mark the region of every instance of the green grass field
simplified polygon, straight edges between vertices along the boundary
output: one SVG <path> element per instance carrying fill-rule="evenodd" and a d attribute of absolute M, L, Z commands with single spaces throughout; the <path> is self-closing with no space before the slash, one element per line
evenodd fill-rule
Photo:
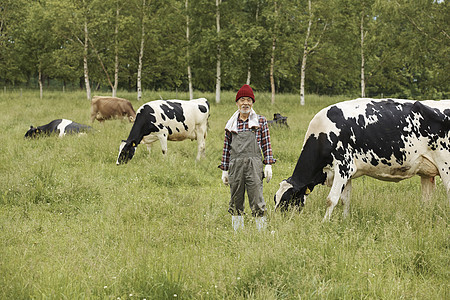
<path fill-rule="evenodd" d="M 195 163 L 197 141 L 169 142 L 167 158 L 163 157 L 157 142 L 150 155 L 142 144 L 134 157 L 127 165 L 115 166 L 120 141 L 126 138 L 133 124 L 118 120 L 94 123 L 95 133 L 82 136 L 51 137 L 34 140 L 23 140 L 30 125 L 43 125 L 58 117 L 89 125 L 90 104 L 83 92 L 45 92 L 43 101 L 39 99 L 39 92 L 0 92 L 0 137 L 0 299 L 450 299 L 450 262 L 449 205 L 442 183 L 437 177 L 437 190 L 430 204 L 421 204 L 420 181 L 418 177 L 395 184 L 364 177 L 353 181 L 351 217 L 343 220 L 341 206 L 337 207 L 330 222 L 322 223 L 329 188 L 320 186 L 313 191 L 301 213 L 293 212 L 282 215 L 274 211 L 273 197 L 280 181 L 290 176 L 298 158 L 306 129 L 311 117 L 322 108 L 346 98 L 309 96 L 302 108 L 296 95 L 279 95 L 275 105 L 271 105 L 269 94 L 256 93 L 255 110 L 270 119 L 276 111 L 287 117 L 290 128 L 272 128 L 271 135 L 274 154 L 278 161 L 274 166 L 272 182 L 264 184 L 264 194 L 268 208 L 268 226 L 266 232 L 257 232 L 247 204 L 245 229 L 235 235 L 228 212 L 229 188 L 222 184 L 219 170 L 225 122 L 235 110 L 234 93 L 222 93 L 222 103 L 216 105 L 212 94 L 195 94 L 210 99 L 211 110 L 205 160 Z M 136 109 L 144 102 L 158 99 L 187 98 L 186 94 L 146 92 L 142 103 L 137 103 L 135 94 L 119 93 L 120 97 L 130 99 Z"/>

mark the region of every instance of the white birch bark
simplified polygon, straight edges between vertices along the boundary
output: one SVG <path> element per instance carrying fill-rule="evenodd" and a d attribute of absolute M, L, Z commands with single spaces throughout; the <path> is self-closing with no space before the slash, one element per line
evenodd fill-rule
<path fill-rule="evenodd" d="M 220 103 L 221 82 L 221 53 L 220 40 L 217 46 L 217 55 L 216 76 L 216 103 Z M 221 4 L 222 0 L 216 0 L 216 20 L 217 34 L 220 38 L 220 12 L 219 5 Z"/>
<path fill-rule="evenodd" d="M 303 54 L 301 68 L 301 72 L 300 93 L 300 103 L 301 105 L 305 105 L 304 92 L 304 86 L 305 76 L 306 64 L 308 53 L 308 40 L 309 40 L 312 23 L 312 21 L 311 0 L 309 0 L 308 3 L 309 18 L 306 36 L 305 39 L 303 49 Z"/>
<path fill-rule="evenodd" d="M 141 29 L 141 39 L 139 55 L 138 67 L 137 78 L 137 100 L 140 101 L 142 97 L 142 82 L 141 84 L 142 76 L 142 66 L 143 62 L 142 61 L 144 52 L 145 32 L 145 10 L 146 0 L 143 0 L 142 4 L 142 8 Z"/>
<path fill-rule="evenodd" d="M 247 77 L 246 84 L 250 85 L 251 81 L 251 67 L 249 64 L 248 68 Z"/>
<path fill-rule="evenodd" d="M 118 85 L 119 62 L 119 52 L 118 33 L 119 21 L 120 9 L 118 4 L 117 2 L 116 13 L 116 21 L 114 34 L 115 44 L 115 55 L 114 76 L 114 85 L 112 89 L 112 97 L 116 97 Z"/>
<path fill-rule="evenodd" d="M 271 54 L 270 71 L 270 76 L 271 94 L 271 103 L 274 104 L 275 102 L 275 89 L 274 70 L 275 55 L 276 41 L 276 36 L 274 35 L 272 39 L 272 50 Z"/>
<path fill-rule="evenodd" d="M 274 4 L 275 14 L 275 19 L 274 30 L 272 38 L 272 49 L 271 54 L 270 71 L 270 75 L 271 95 L 271 103 L 274 104 L 275 102 L 275 89 L 274 70 L 275 54 L 277 34 L 277 26 L 278 12 L 277 3 L 276 0 Z"/>
<path fill-rule="evenodd" d="M 366 97 L 365 92 L 365 65 L 364 46 L 365 33 L 364 30 L 364 13 L 363 11 L 361 18 L 360 30 L 361 32 L 361 97 L 364 98 Z"/>
<path fill-rule="evenodd" d="M 91 90 L 89 82 L 88 62 L 87 60 L 88 52 L 88 44 L 89 40 L 88 33 L 87 20 L 85 20 L 84 27 L 84 36 L 85 34 L 84 43 L 83 63 L 84 67 L 84 76 L 86 89 L 87 97 L 88 100 L 91 100 Z"/>
<path fill-rule="evenodd" d="M 189 23 L 190 23 L 188 11 L 188 0 L 185 1 L 186 15 L 186 30 L 187 50 L 186 54 L 187 60 L 187 70 L 188 76 L 189 92 L 189 96 L 190 100 L 192 100 L 194 96 L 193 94 L 192 77 L 190 61 L 190 42 Z"/>
<path fill-rule="evenodd" d="M 301 105 L 305 105 L 304 92 L 304 88 L 305 84 L 304 84 L 306 72 L 306 64 L 308 55 L 319 45 L 321 37 L 326 30 L 327 28 L 327 24 L 325 24 L 321 34 L 318 39 L 316 43 L 312 47 L 308 48 L 309 37 L 310 39 L 311 30 L 313 19 L 311 0 L 309 0 L 308 3 L 309 18 L 307 31 L 304 43 L 303 49 L 303 53 L 301 69 L 300 96 L 300 103 Z"/>
<path fill-rule="evenodd" d="M 39 64 L 38 75 L 38 79 L 40 94 L 40 98 L 42 101 L 43 97 L 43 90 L 42 73 L 41 64 Z"/>

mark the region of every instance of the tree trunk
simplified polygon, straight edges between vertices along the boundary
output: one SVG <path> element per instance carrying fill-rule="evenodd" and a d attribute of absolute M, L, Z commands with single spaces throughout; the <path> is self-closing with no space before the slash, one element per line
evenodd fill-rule
<path fill-rule="evenodd" d="M 142 73 L 142 66 L 143 62 L 142 62 L 144 51 L 145 30 L 145 19 L 144 21 L 145 15 L 145 6 L 146 0 L 143 0 L 142 4 L 142 8 L 141 29 L 141 39 L 139 55 L 138 69 L 137 78 L 137 100 L 140 101 L 142 97 L 142 87 L 141 83 Z"/>
<path fill-rule="evenodd" d="M 301 74 L 300 93 L 300 103 L 301 105 L 305 105 L 304 90 L 305 73 L 307 57 L 307 52 L 305 47 L 302 60 L 301 70 Z"/>
<path fill-rule="evenodd" d="M 85 20 L 84 29 L 85 36 L 84 43 L 84 52 L 83 56 L 84 72 L 84 76 L 86 89 L 87 97 L 88 100 L 91 100 L 91 90 L 89 82 L 88 62 L 87 58 L 88 54 L 88 40 L 89 42 L 88 33 L 87 20 Z"/>
<path fill-rule="evenodd" d="M 326 22 L 322 30 L 322 32 L 319 36 L 317 42 L 312 47 L 308 48 L 309 47 L 308 42 L 310 37 L 312 24 L 313 20 L 313 16 L 311 4 L 311 0 L 309 0 L 308 3 L 309 19 L 308 26 L 303 49 L 303 53 L 301 71 L 300 94 L 300 103 L 301 105 L 305 105 L 304 92 L 304 84 L 306 72 L 306 64 L 308 55 L 319 45 L 321 37 L 326 30 L 328 25 Z"/>
<path fill-rule="evenodd" d="M 42 73 L 41 64 L 39 64 L 38 75 L 38 79 L 40 94 L 40 98 L 42 101 L 43 97 L 43 90 Z"/>
<path fill-rule="evenodd" d="M 303 53 L 301 69 L 301 73 L 300 92 L 300 103 L 301 105 L 305 105 L 304 92 L 304 88 L 305 74 L 306 64 L 308 53 L 308 40 L 309 40 L 312 23 L 312 17 L 311 0 L 308 1 L 309 19 L 308 26 L 303 48 Z"/>
<path fill-rule="evenodd" d="M 187 60 L 187 71 L 188 75 L 189 93 L 189 97 L 191 101 L 194 97 L 193 94 L 192 77 L 190 61 L 190 40 L 189 27 L 189 23 L 188 4 L 188 0 L 185 1 L 186 15 L 186 30 L 187 50 L 186 56 Z"/>
<path fill-rule="evenodd" d="M 364 29 L 364 11 L 362 12 L 360 28 L 361 34 L 361 97 L 363 98 L 367 97 L 365 95 L 365 66 L 364 47 L 364 40 L 365 36 Z"/>
<path fill-rule="evenodd" d="M 220 38 L 219 41 L 217 45 L 217 55 L 216 76 L 216 103 L 220 103 L 221 82 L 221 55 Z M 217 34 L 219 38 L 220 36 L 220 12 L 219 5 L 221 4 L 222 0 L 216 0 L 216 20 Z"/>
<path fill-rule="evenodd" d="M 275 102 L 275 88 L 274 71 L 275 53 L 277 33 L 277 22 L 278 14 L 277 3 L 276 0 L 274 4 L 275 12 L 275 19 L 274 30 L 272 38 L 272 50 L 271 54 L 270 71 L 270 75 L 271 95 L 271 103 L 274 104 Z"/>
<path fill-rule="evenodd" d="M 248 62 L 247 77 L 246 84 L 249 85 L 251 84 L 252 68 L 251 69 L 252 63 L 252 52 L 250 51 L 248 58 Z M 260 5 L 258 1 L 257 4 L 255 16 L 255 24 L 258 24 L 259 13 L 259 9 Z"/>
<path fill-rule="evenodd" d="M 119 22 L 119 18 L 120 10 L 119 5 L 117 2 L 116 13 L 116 22 L 114 34 L 115 40 L 115 56 L 114 77 L 114 85 L 112 89 L 112 97 L 116 97 L 118 85 L 119 62 L 119 49 L 118 34 Z"/>
<path fill-rule="evenodd" d="M 271 54 L 270 71 L 270 76 L 271 94 L 271 103 L 274 104 L 275 102 L 275 89 L 274 70 L 275 53 L 276 41 L 276 37 L 274 34 L 272 41 L 272 50 Z"/>

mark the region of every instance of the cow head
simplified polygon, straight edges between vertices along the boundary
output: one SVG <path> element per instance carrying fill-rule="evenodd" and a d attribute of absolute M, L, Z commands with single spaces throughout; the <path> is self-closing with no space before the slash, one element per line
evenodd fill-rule
<path fill-rule="evenodd" d="M 30 129 L 26 132 L 25 137 L 26 138 L 34 138 L 38 136 L 36 135 L 39 135 L 41 131 L 41 130 L 32 126 L 30 126 Z"/>
<path fill-rule="evenodd" d="M 118 158 L 116 164 L 118 165 L 123 163 L 127 163 L 130 159 L 131 160 L 135 153 L 137 146 L 136 142 L 132 141 L 122 141 L 122 142 L 119 148 L 119 153 Z"/>
<path fill-rule="evenodd" d="M 283 180 L 280 184 L 280 188 L 276 193 L 274 197 L 275 205 L 275 210 L 279 209 L 282 211 L 287 211 L 290 207 L 294 207 L 300 210 L 304 206 L 307 195 L 312 191 L 312 187 L 309 189 L 307 185 L 299 189 L 295 188 L 293 184 L 289 183 L 289 179 L 287 180 Z"/>

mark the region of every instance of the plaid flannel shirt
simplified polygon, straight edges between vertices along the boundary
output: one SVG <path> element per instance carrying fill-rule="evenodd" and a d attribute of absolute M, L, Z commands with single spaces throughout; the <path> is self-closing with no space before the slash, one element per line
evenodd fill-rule
<path fill-rule="evenodd" d="M 256 136 L 258 144 L 262 152 L 264 158 L 262 162 L 266 165 L 269 164 L 273 164 L 277 161 L 273 158 L 273 154 L 270 139 L 270 135 L 267 121 L 264 116 L 258 115 L 259 127 L 256 132 Z M 225 171 L 227 171 L 229 167 L 230 155 L 230 147 L 232 139 L 232 134 L 229 130 L 225 130 L 225 135 L 223 151 L 221 164 L 219 168 Z M 252 130 L 248 126 L 249 120 L 243 121 L 238 118 L 237 122 L 238 132 L 248 131 Z"/>

